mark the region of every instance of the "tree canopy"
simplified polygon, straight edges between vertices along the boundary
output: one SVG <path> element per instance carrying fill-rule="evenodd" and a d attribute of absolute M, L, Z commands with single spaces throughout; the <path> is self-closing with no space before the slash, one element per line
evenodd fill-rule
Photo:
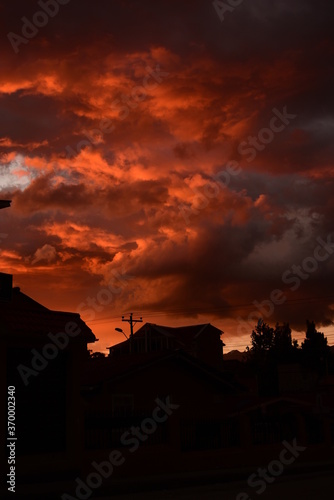
<path fill-rule="evenodd" d="M 330 350 L 326 338 L 323 333 L 317 330 L 314 321 L 306 320 L 306 331 L 305 338 L 300 348 L 297 341 L 292 339 L 291 330 L 289 323 L 276 324 L 274 328 L 260 319 L 251 334 L 251 348 L 247 348 L 248 356 L 249 361 L 255 361 L 258 363 L 291 362 L 302 361 L 310 367 L 319 368 L 323 367 L 326 363 L 330 355 Z"/>

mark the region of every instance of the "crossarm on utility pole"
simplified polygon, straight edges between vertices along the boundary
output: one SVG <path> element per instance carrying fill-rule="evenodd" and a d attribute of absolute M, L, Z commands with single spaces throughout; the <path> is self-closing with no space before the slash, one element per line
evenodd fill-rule
<path fill-rule="evenodd" d="M 124 318 L 126 317 L 122 316 L 122 321 L 125 321 L 129 323 L 130 325 L 130 329 L 129 348 L 130 354 L 132 353 L 133 347 L 133 327 L 136 323 L 143 322 L 142 317 L 139 318 L 141 319 L 133 319 L 133 313 L 130 313 L 130 317 L 128 318 Z"/>

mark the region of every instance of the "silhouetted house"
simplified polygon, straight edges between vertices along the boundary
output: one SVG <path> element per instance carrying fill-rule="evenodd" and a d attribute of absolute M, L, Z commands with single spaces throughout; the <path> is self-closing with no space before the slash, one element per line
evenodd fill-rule
<path fill-rule="evenodd" d="M 301 364 L 295 363 L 290 363 L 288 364 L 278 364 L 277 368 L 278 376 L 278 385 L 279 393 L 282 394 L 289 392 L 306 392 L 314 390 L 318 383 L 320 378 L 316 370 L 311 368 L 304 368 Z"/>
<path fill-rule="evenodd" d="M 130 349 L 132 354 L 173 351 L 179 349 L 183 350 L 192 356 L 211 365 L 219 366 L 222 362 L 223 356 L 223 343 L 221 339 L 222 331 L 210 324 L 205 324 L 180 327 L 169 327 L 146 323 L 130 339 L 108 348 L 110 352 L 110 357 L 115 357 L 130 353 Z"/>
<path fill-rule="evenodd" d="M 224 354 L 224 360 L 223 367 L 224 373 L 229 373 L 234 379 L 238 383 L 246 388 L 250 394 L 255 395 L 259 395 L 258 379 L 249 366 L 246 362 L 235 359 L 226 359 Z"/>
<path fill-rule="evenodd" d="M 294 397 L 282 396 L 274 398 L 262 398 L 243 407 L 239 412 L 241 421 L 246 422 L 249 429 L 249 446 L 254 446 L 254 450 L 261 445 L 279 445 L 284 439 L 291 442 L 294 438 L 300 443 L 307 447 L 307 451 L 300 460 L 308 460 L 312 457 L 317 460 L 331 460 L 334 440 L 333 425 L 334 407 L 332 398 L 322 395 L 317 391 L 310 393 L 300 394 Z"/>
<path fill-rule="evenodd" d="M 12 280 L 12 276 L 4 273 L 0 273 L 0 300 L 9 300 L 11 297 Z M 0 209 L 8 208 L 11 204 L 11 200 L 0 200 Z"/>
<path fill-rule="evenodd" d="M 163 402 L 179 405 L 165 421 L 158 423 L 157 428 L 148 437 L 117 474 L 123 475 L 143 473 L 163 473 L 195 467 L 203 467 L 205 460 L 204 454 L 200 459 L 202 463 L 194 464 L 195 456 L 187 455 L 188 452 L 206 452 L 232 448 L 239 445 L 238 423 L 237 418 L 228 416 L 235 407 L 242 388 L 223 374 L 221 370 L 216 369 L 180 350 L 166 352 L 150 352 L 102 359 L 88 360 L 83 381 L 82 394 L 85 400 L 86 414 L 85 422 L 87 462 L 101 453 L 101 458 L 107 449 L 120 449 L 128 454 L 130 445 L 122 439 L 122 435 L 151 417 L 158 398 Z"/>
<path fill-rule="evenodd" d="M 300 464 L 330 459 L 334 440 L 333 427 L 333 406 L 330 402 L 330 380 L 324 389 L 323 406 L 316 407 L 316 394 L 306 393 L 297 397 L 264 398 L 245 390 L 225 373 L 193 357 L 181 350 L 141 353 L 102 359 L 88 360 L 82 384 L 82 395 L 85 401 L 85 461 L 90 464 L 92 460 L 101 461 L 111 449 L 119 449 L 126 459 L 123 467 L 116 468 L 111 479 L 123 478 L 127 481 L 134 478 L 179 472 L 214 469 L 218 463 L 220 468 L 254 467 L 262 463 L 268 463 L 281 452 L 283 439 L 292 442 L 295 438 L 299 444 L 308 448 L 299 459 Z M 177 406 L 164 422 L 150 423 L 158 399 Z M 143 439 L 135 437 L 137 431 L 142 434 Z"/>
<path fill-rule="evenodd" d="M 87 344 L 96 340 L 93 333 L 81 319 L 79 314 L 50 310 L 23 293 L 17 288 L 13 288 L 6 296 L 11 296 L 9 300 L 0 300 L 0 330 L 2 350 L 0 355 L 1 385 L 2 394 L 6 394 L 8 386 L 15 386 L 17 443 L 17 485 L 28 483 L 40 484 L 54 480 L 60 480 L 67 475 L 71 477 L 79 468 L 83 441 L 82 410 L 80 403 L 80 370 L 87 355 Z M 3 446 L 5 437 L 2 432 L 1 438 Z"/>

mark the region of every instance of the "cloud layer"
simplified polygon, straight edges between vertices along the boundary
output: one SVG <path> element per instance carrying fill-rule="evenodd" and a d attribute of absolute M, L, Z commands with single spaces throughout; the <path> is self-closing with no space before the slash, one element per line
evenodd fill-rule
<path fill-rule="evenodd" d="M 95 317 L 113 318 L 132 309 L 172 324 L 194 322 L 203 317 L 229 331 L 230 339 L 241 336 L 240 323 L 255 311 L 254 301 L 267 300 L 275 288 L 283 291 L 287 300 L 268 315 L 268 322 L 289 320 L 296 331 L 304 329 L 306 317 L 324 326 L 331 325 L 334 317 L 332 285 L 334 258 L 331 254 L 294 289 L 282 280 L 283 274 L 313 256 L 319 236 L 325 240 L 333 233 L 333 142 L 334 120 L 333 97 L 333 6 L 324 1 L 256 0 L 242 3 L 221 22 L 211 2 L 202 0 L 150 2 L 125 0 L 92 2 L 71 0 L 24 42 L 14 42 L 13 34 L 24 37 L 26 20 L 37 20 L 35 14 L 43 8 L 36 2 L 0 2 L 2 69 L 0 76 L 0 197 L 14 200 L 11 209 L 1 211 L 1 233 L 9 235 L 1 241 L 1 270 L 14 273 L 15 283 L 50 307 L 76 310 L 88 296 L 94 297 L 121 271 L 133 277 Z M 103 338 L 111 338 L 104 327 Z"/>

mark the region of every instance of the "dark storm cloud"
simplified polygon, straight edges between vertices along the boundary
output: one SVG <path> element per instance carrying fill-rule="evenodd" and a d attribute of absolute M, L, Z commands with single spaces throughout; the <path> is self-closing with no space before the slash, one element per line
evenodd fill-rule
<path fill-rule="evenodd" d="M 330 257 L 293 292 L 282 281 L 282 274 L 313 254 L 318 238 L 326 238 L 333 229 L 333 132 L 334 122 L 333 81 L 333 4 L 323 0 L 245 1 L 221 22 L 210 0 L 163 0 L 159 2 L 126 0 L 94 2 L 71 0 L 15 54 L 7 37 L 9 31 L 21 34 L 23 15 L 31 20 L 40 7 L 36 1 L 0 2 L 2 63 L 0 79 L 0 139 L 2 158 L 1 196 L 13 198 L 12 210 L 2 218 L 2 231 L 8 233 L 2 252 L 3 265 L 22 283 L 38 291 L 49 287 L 62 272 L 62 292 L 74 309 L 84 294 L 94 293 L 115 267 L 124 266 L 137 280 L 124 306 L 145 310 L 179 312 L 184 317 L 205 314 L 220 318 L 247 318 L 255 300 L 266 300 L 274 289 L 281 288 L 290 300 L 274 311 L 269 320 L 291 321 L 295 328 L 303 328 L 306 317 L 325 325 L 333 321 L 331 290 L 334 268 Z M 275 108 L 281 112 L 285 108 L 296 117 L 249 161 L 238 150 L 240 144 L 269 126 Z M 205 196 L 205 186 L 231 160 L 238 160 L 241 170 L 224 190 L 221 186 L 214 196 Z M 125 101 L 147 75 L 147 67 L 158 67 L 169 74 L 140 101 Z M 98 130 L 102 119 L 110 119 L 114 126 L 112 133 L 100 132 L 99 141 L 87 144 L 86 130 Z M 184 204 L 191 213 L 187 224 L 179 211 Z M 122 101 L 122 113 L 111 108 L 114 100 Z M 66 159 L 66 146 L 72 148 L 76 154 Z M 55 287 L 50 301 L 59 304 Z"/>

